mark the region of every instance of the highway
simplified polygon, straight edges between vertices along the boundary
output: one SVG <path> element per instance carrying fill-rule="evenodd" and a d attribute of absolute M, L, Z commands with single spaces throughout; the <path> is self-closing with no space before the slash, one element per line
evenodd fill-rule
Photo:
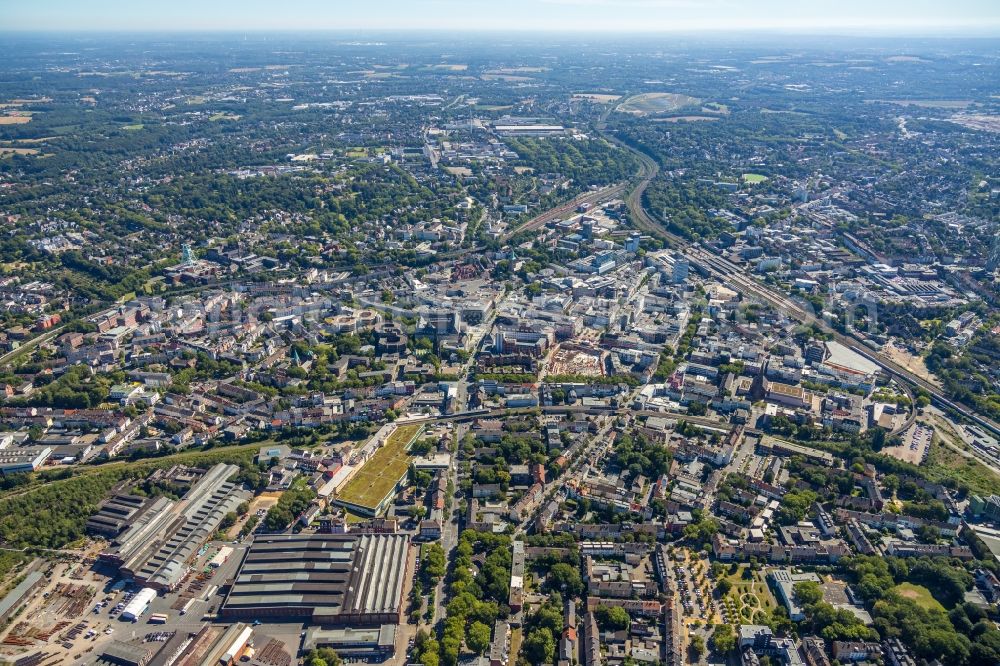
<path fill-rule="evenodd" d="M 633 152 L 643 163 L 637 183 L 627 196 L 626 201 L 635 224 L 640 229 L 665 240 L 674 248 L 684 251 L 693 262 L 698 264 L 710 274 L 745 296 L 763 301 L 804 324 L 811 324 L 845 346 L 877 365 L 889 375 L 918 388 L 930 395 L 933 403 L 953 411 L 1000 437 L 1000 424 L 968 407 L 951 400 L 941 389 L 871 348 L 858 338 L 840 333 L 816 316 L 809 307 L 803 307 L 788 296 L 772 289 L 746 274 L 741 267 L 667 230 L 648 213 L 643 204 L 642 195 L 659 170 L 654 160 L 640 151 L 608 135 L 611 140 Z"/>

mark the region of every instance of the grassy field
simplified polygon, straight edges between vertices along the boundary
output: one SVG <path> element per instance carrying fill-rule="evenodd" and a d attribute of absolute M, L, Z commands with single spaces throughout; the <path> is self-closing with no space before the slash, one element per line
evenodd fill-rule
<path fill-rule="evenodd" d="M 703 112 L 720 114 L 721 115 L 729 115 L 730 111 L 728 105 L 723 104 L 716 102 L 708 102 L 703 105 L 702 110 Z"/>
<path fill-rule="evenodd" d="M 988 495 L 1000 492 L 1000 478 L 991 470 L 975 459 L 967 458 L 938 442 L 934 442 L 925 465 L 928 477 L 932 480 L 942 482 L 949 479 L 960 482 L 969 488 L 974 493 Z"/>
<path fill-rule="evenodd" d="M 6 115 L 0 116 L 0 125 L 7 125 L 26 124 L 32 121 L 32 117 L 29 115 L 20 114 L 22 115 Z"/>
<path fill-rule="evenodd" d="M 670 116 L 651 119 L 655 122 L 672 123 L 699 122 L 711 122 L 720 120 L 717 116 L 682 115 L 678 116 Z"/>
<path fill-rule="evenodd" d="M 943 606 L 932 596 L 929 590 L 925 587 L 913 584 L 908 582 L 905 582 L 893 588 L 900 596 L 913 600 L 921 607 L 928 610 L 936 609 L 945 610 Z"/>
<path fill-rule="evenodd" d="M 617 101 L 622 98 L 620 95 L 597 93 L 578 93 L 572 95 L 572 99 L 582 99 L 601 104 L 609 104 Z"/>
<path fill-rule="evenodd" d="M 405 449 L 421 429 L 421 425 L 404 425 L 398 427 L 388 438 L 386 442 L 364 465 L 347 484 L 342 492 L 338 494 L 338 499 L 365 507 L 374 508 L 382 501 L 406 472 L 412 459 Z"/>
<path fill-rule="evenodd" d="M 19 155 L 35 155 L 39 153 L 38 149 L 0 146 L 0 156 L 5 155 L 10 155 L 14 154 Z"/>
<path fill-rule="evenodd" d="M 743 174 L 743 180 L 750 184 L 758 184 L 767 180 L 766 176 L 759 174 L 751 173 Z"/>
<path fill-rule="evenodd" d="M 745 576 L 749 565 L 740 565 L 735 573 L 731 573 L 725 577 L 732 583 L 732 588 L 723 600 L 723 604 L 730 609 L 732 616 L 748 623 L 762 619 L 757 615 L 769 616 L 777 603 L 766 584 L 763 572 L 752 572 L 750 579 Z"/>

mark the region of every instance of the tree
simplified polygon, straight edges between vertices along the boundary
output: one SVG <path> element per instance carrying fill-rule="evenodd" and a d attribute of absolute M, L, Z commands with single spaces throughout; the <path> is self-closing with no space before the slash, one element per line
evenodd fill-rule
<path fill-rule="evenodd" d="M 555 655 L 556 644 L 552 632 L 547 628 L 539 628 L 531 631 L 523 643 L 522 650 L 525 657 L 530 664 L 548 664 L 552 663 Z"/>
<path fill-rule="evenodd" d="M 490 645 L 491 637 L 491 628 L 484 623 L 476 621 L 470 625 L 467 631 L 466 642 L 469 648 L 478 654 L 484 654 Z"/>
<path fill-rule="evenodd" d="M 580 595 L 583 591 L 583 583 L 578 568 L 566 563 L 556 563 L 550 570 L 546 582 L 550 590 L 563 591 L 570 597 L 575 597 Z"/>
<path fill-rule="evenodd" d="M 940 529 L 935 526 L 926 524 L 920 526 L 917 531 L 917 536 L 921 542 L 929 544 L 934 544 L 938 542 L 941 536 Z"/>
<path fill-rule="evenodd" d="M 719 522 L 713 518 L 706 518 L 702 516 L 695 522 L 684 527 L 683 534 L 685 538 L 697 544 L 709 544 L 712 538 L 719 530 Z"/>
<path fill-rule="evenodd" d="M 531 622 L 532 626 L 549 630 L 553 635 L 557 635 L 561 633 L 563 628 L 563 615 L 560 607 L 550 601 L 540 607 L 532 617 Z"/>
<path fill-rule="evenodd" d="M 707 412 L 707 404 L 697 401 L 692 401 L 688 406 L 688 414 L 695 416 L 704 416 Z"/>
<path fill-rule="evenodd" d="M 227 530 L 237 523 L 238 517 L 235 512 L 230 512 L 225 514 L 220 522 L 218 530 L 222 531 Z"/>
<path fill-rule="evenodd" d="M 816 493 L 810 490 L 794 490 L 785 494 L 781 502 L 778 513 L 778 520 L 781 524 L 786 525 L 794 524 L 804 519 L 809 509 L 818 497 Z"/>
<path fill-rule="evenodd" d="M 340 666 L 343 662 L 334 650 L 330 648 L 318 648 L 310 651 L 306 656 L 304 661 L 307 666 Z"/>
<path fill-rule="evenodd" d="M 594 612 L 595 618 L 601 628 L 612 631 L 627 630 L 630 625 L 630 617 L 627 611 L 622 608 L 615 606 L 611 607 L 602 605 L 598 605 Z"/>
<path fill-rule="evenodd" d="M 731 625 L 727 624 L 720 624 L 715 627 L 712 636 L 711 641 L 713 649 L 721 654 L 726 654 L 734 650 L 737 644 L 737 637 Z"/>
<path fill-rule="evenodd" d="M 823 594 L 819 584 L 813 581 L 804 581 L 794 584 L 794 597 L 803 605 L 812 605 L 818 603 L 822 600 Z"/>
<path fill-rule="evenodd" d="M 693 635 L 690 640 L 690 648 L 696 657 L 700 658 L 706 652 L 706 647 L 704 639 L 699 635 Z"/>
<path fill-rule="evenodd" d="M 421 563 L 422 572 L 427 581 L 431 586 L 436 585 L 437 581 L 444 576 L 446 569 L 445 555 L 442 546 L 438 543 L 433 543 L 426 546 L 423 550 L 423 557 Z"/>
<path fill-rule="evenodd" d="M 725 596 L 732 589 L 732 585 L 731 581 L 727 578 L 723 578 L 717 583 L 716 589 L 720 596 Z"/>

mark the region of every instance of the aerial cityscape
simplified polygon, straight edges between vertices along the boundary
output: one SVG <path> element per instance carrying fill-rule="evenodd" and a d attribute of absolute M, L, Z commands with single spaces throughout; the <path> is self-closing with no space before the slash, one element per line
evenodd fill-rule
<path fill-rule="evenodd" d="M 0 474 L 0 665 L 331 666 L 355 663 L 426 666 L 848 666 L 1000 666 L 1000 8 L 983 2 L 921 3 L 893 24 L 897 3 L 843 2 L 843 30 L 824 30 L 826 15 L 779 0 L 763 0 L 753 18 L 742 3 L 578 0 L 496 3 L 346 3 L 338 26 L 326 23 L 340 3 L 247 3 L 232 16 L 182 0 L 173 8 L 56 1 L 0 6 Z M 725 30 L 698 32 L 714 11 Z"/>

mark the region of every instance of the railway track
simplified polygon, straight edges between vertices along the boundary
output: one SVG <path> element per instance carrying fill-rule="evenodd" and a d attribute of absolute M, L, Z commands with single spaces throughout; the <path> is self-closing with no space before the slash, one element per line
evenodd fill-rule
<path fill-rule="evenodd" d="M 646 211 L 641 198 L 659 169 L 654 160 L 640 151 L 609 135 L 609 139 L 633 152 L 643 164 L 637 183 L 625 198 L 634 223 L 638 228 L 664 240 L 673 248 L 681 250 L 715 277 L 740 293 L 763 301 L 783 311 L 802 323 L 814 325 L 840 343 L 877 365 L 888 374 L 927 393 L 935 404 L 946 408 L 1000 436 L 1000 424 L 951 399 L 939 388 L 877 351 L 870 348 L 860 339 L 840 333 L 807 308 L 749 276 L 737 265 L 696 245 L 666 229 Z"/>
<path fill-rule="evenodd" d="M 529 231 L 536 231 L 552 220 L 573 211 L 581 205 L 588 203 L 592 204 L 611 199 L 625 192 L 628 186 L 627 182 L 605 187 L 595 191 L 582 194 L 567 202 L 550 209 L 534 217 L 527 222 L 507 232 L 500 239 L 506 241 L 519 234 Z"/>

